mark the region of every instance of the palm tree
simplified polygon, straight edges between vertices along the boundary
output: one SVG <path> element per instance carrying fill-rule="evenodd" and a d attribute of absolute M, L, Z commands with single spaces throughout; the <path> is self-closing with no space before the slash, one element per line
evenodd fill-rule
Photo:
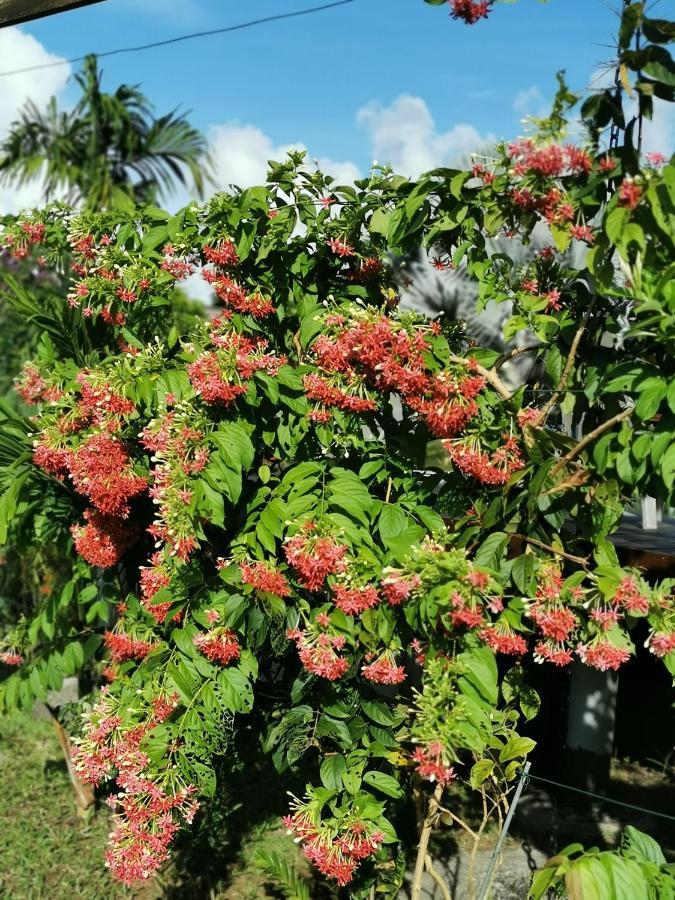
<path fill-rule="evenodd" d="M 6 138 L 0 145 L 0 182 L 20 186 L 36 178 L 44 178 L 44 200 L 60 196 L 72 203 L 99 210 L 139 203 L 157 203 L 160 193 L 181 184 L 187 187 L 190 177 L 198 194 L 202 195 L 208 163 L 205 137 L 189 124 L 185 116 L 173 111 L 156 119 L 148 100 L 137 87 L 123 84 L 112 94 L 101 91 L 101 73 L 94 54 L 85 58 L 82 72 L 75 76 L 82 95 L 72 111 L 60 110 L 53 96 L 44 112 L 30 100 L 22 107 Z"/>

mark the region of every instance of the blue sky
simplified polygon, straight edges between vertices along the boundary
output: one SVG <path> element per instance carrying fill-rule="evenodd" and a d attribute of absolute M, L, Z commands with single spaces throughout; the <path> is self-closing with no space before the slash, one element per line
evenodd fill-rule
<path fill-rule="evenodd" d="M 610 0 L 552 0 L 546 5 L 533 0 L 520 0 L 516 5 L 498 4 L 489 19 L 472 28 L 451 20 L 445 7 L 432 7 L 419 0 L 356 0 L 352 4 L 309 16 L 103 61 L 108 82 L 139 81 L 160 110 L 176 105 L 192 110 L 193 122 L 204 129 L 215 122 L 236 121 L 258 125 L 278 143 L 301 140 L 320 155 L 352 159 L 364 166 L 369 160 L 367 141 L 355 121 L 356 110 L 375 100 L 386 106 L 404 92 L 424 99 L 441 133 L 459 123 L 470 123 L 482 133 L 512 134 L 522 114 L 512 108 L 518 93 L 536 88 L 548 98 L 556 70 L 566 67 L 571 85 L 583 89 L 600 62 L 611 58 L 611 43 L 617 20 Z M 222 0 L 105 0 L 105 2 L 32 23 L 25 27 L 52 53 L 66 57 L 174 36 L 179 33 L 238 23 L 248 19 L 316 4 L 310 0 L 251 0 L 245 3 Z"/>
<path fill-rule="evenodd" d="M 107 88 L 122 82 L 139 83 L 160 112 L 176 107 L 191 111 L 191 121 L 207 132 L 217 157 L 219 180 L 243 182 L 258 179 L 264 155 L 279 155 L 287 145 L 301 144 L 342 178 L 365 173 L 374 157 L 413 176 L 426 167 L 449 162 L 488 141 L 521 133 L 523 114 L 546 111 L 553 92 L 555 71 L 565 67 L 572 89 L 583 90 L 600 67 L 610 62 L 620 0 L 521 0 L 513 5 L 497 3 L 489 19 L 471 27 L 450 19 L 446 6 L 429 6 L 421 0 L 355 0 L 351 4 L 314 15 L 103 60 Z M 321 0 L 249 0 L 245 3 L 222 0 L 109 0 L 92 6 L 42 19 L 0 35 L 0 71 L 55 56 L 66 58 L 160 39 L 314 5 Z M 42 102 L 55 90 L 64 104 L 72 100 L 72 87 L 65 83 L 66 67 L 1 80 L 10 90 L 0 102 L 0 131 L 25 92 Z"/>

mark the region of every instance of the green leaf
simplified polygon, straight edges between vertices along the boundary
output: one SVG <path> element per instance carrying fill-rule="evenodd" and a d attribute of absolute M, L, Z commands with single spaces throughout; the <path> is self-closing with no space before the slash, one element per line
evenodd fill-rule
<path fill-rule="evenodd" d="M 386 703 L 371 701 L 361 701 L 361 707 L 364 713 L 373 721 L 382 726 L 389 726 L 393 724 L 395 719 Z"/>
<path fill-rule="evenodd" d="M 511 571 L 512 579 L 515 585 L 525 596 L 529 596 L 532 592 L 534 583 L 535 563 L 536 559 L 533 553 L 527 553 L 515 559 L 512 566 Z"/>
<path fill-rule="evenodd" d="M 224 702 L 226 708 L 234 712 L 249 712 L 253 706 L 253 693 L 251 685 L 247 677 L 237 668 L 227 668 L 219 672 L 217 677 L 218 693 Z"/>
<path fill-rule="evenodd" d="M 325 758 L 320 767 L 320 775 L 322 783 L 327 789 L 341 789 L 343 776 L 347 768 L 346 760 L 342 754 L 333 754 Z"/>
<path fill-rule="evenodd" d="M 484 759 L 475 763 L 471 769 L 470 773 L 469 782 L 473 789 L 478 789 L 483 783 L 492 773 L 495 767 L 495 761 Z"/>
<path fill-rule="evenodd" d="M 536 742 L 530 738 L 518 736 L 516 736 L 509 739 L 500 752 L 499 757 L 500 762 L 504 762 L 521 757 L 525 757 L 535 748 Z"/>
<path fill-rule="evenodd" d="M 500 567 L 504 552 L 509 542 L 509 536 L 502 532 L 496 532 L 491 534 L 485 539 L 476 552 L 474 556 L 474 561 L 476 565 L 481 566 L 497 571 Z"/>
<path fill-rule="evenodd" d="M 647 379 L 640 387 L 640 395 L 635 405 L 635 415 L 640 419 L 644 421 L 653 417 L 657 411 L 662 401 L 666 396 L 668 389 L 668 383 L 665 379 L 653 377 Z"/>
<path fill-rule="evenodd" d="M 392 798 L 398 798 L 403 796 L 403 791 L 397 780 L 391 776 L 378 771 L 368 771 L 363 776 L 363 781 L 371 787 Z"/>
<path fill-rule="evenodd" d="M 622 836 L 621 845 L 623 854 L 639 862 L 646 861 L 661 865 L 665 864 L 666 860 L 662 850 L 658 843 L 650 836 L 629 825 L 624 830 Z"/>
<path fill-rule="evenodd" d="M 662 19 L 644 18 L 641 26 L 643 35 L 649 42 L 656 43 L 668 43 L 675 40 L 675 22 L 671 20 Z"/>
<path fill-rule="evenodd" d="M 394 538 L 402 532 L 406 527 L 408 523 L 408 518 L 404 512 L 398 506 L 391 504 L 385 504 L 382 508 L 378 521 L 378 529 L 382 539 L 385 544 L 392 538 Z"/>

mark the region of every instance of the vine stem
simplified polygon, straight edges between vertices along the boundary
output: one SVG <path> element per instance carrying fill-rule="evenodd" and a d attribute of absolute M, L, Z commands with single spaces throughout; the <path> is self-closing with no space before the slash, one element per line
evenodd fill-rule
<path fill-rule="evenodd" d="M 555 555 L 559 556 L 584 567 L 588 566 L 589 562 L 587 558 L 573 555 L 558 549 L 550 545 L 520 533 L 513 533 L 512 537 L 525 541 L 527 543 L 548 551 Z"/>
<path fill-rule="evenodd" d="M 493 366 L 493 371 L 497 371 L 505 364 L 512 359 L 524 353 L 536 351 L 542 348 L 540 344 L 521 347 L 517 347 L 504 354 L 496 360 Z"/>
<path fill-rule="evenodd" d="M 422 823 L 412 887 L 411 900 L 421 900 L 422 880 L 428 853 L 428 847 L 430 836 L 437 819 L 440 803 L 445 785 L 438 783 L 433 794 L 429 800 L 425 817 Z"/>
<path fill-rule="evenodd" d="M 581 322 L 574 336 L 566 363 L 555 390 L 553 394 L 540 413 L 537 419 L 533 424 L 537 427 L 541 427 L 544 423 L 551 410 L 558 400 L 562 391 L 566 386 L 573 368 L 578 348 L 597 299 L 597 294 L 592 299 L 584 314 Z"/>
<path fill-rule="evenodd" d="M 495 369 L 488 369 L 474 361 L 472 365 L 473 370 L 485 378 L 486 380 L 504 400 L 510 400 L 512 397 L 512 393 L 501 379 Z M 451 355 L 450 360 L 451 362 L 467 364 L 467 358 Z"/>
<path fill-rule="evenodd" d="M 591 443 L 598 437 L 610 429 L 616 424 L 630 417 L 634 410 L 634 406 L 630 405 L 626 409 L 607 420 L 595 429 L 583 437 L 566 455 L 561 458 L 551 471 L 550 477 L 554 477 L 561 471 L 580 453 Z"/>
<path fill-rule="evenodd" d="M 443 878 L 435 867 L 428 852 L 425 856 L 425 866 L 427 871 L 439 888 L 443 896 L 443 900 L 452 900 L 452 897 L 448 888 Z"/>

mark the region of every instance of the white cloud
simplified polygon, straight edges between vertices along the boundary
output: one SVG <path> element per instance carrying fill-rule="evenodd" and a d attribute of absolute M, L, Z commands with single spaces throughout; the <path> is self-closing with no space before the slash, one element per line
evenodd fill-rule
<path fill-rule="evenodd" d="M 497 141 L 493 134 L 481 135 L 473 125 L 461 123 L 444 132 L 437 132 L 435 123 L 428 107 L 422 98 L 404 94 L 397 97 L 387 108 L 376 102 L 369 103 L 357 111 L 357 122 L 366 130 L 371 143 L 373 155 L 379 163 L 391 165 L 398 173 L 413 177 L 435 167 L 456 163 L 474 152 L 478 152 Z"/>
<path fill-rule="evenodd" d="M 290 150 L 306 150 L 305 145 L 300 142 L 277 144 L 257 126 L 232 122 L 212 126 L 209 130 L 209 148 L 214 164 L 214 179 L 217 189 L 226 189 L 231 183 L 243 188 L 264 183 L 269 160 L 282 160 Z M 336 161 L 326 157 L 315 159 L 308 157 L 308 165 L 315 165 L 323 171 L 331 175 L 339 182 L 351 182 L 360 175 L 358 167 L 350 161 Z"/>
<path fill-rule="evenodd" d="M 211 126 L 208 134 L 210 151 L 214 165 L 214 179 L 217 189 L 226 189 L 231 183 L 243 188 L 264 183 L 268 161 L 272 159 L 282 159 L 290 149 L 303 149 L 302 145 L 298 143 L 276 146 L 270 137 L 259 128 L 253 125 L 241 125 L 234 122 Z"/>
<path fill-rule="evenodd" d="M 652 120 L 644 119 L 643 124 L 643 139 L 642 144 L 643 152 L 659 152 L 669 157 L 675 149 L 675 110 L 672 103 L 655 98 Z"/>
<path fill-rule="evenodd" d="M 667 156 L 671 155 L 675 149 L 675 109 L 673 104 L 655 97 L 652 119 L 643 118 L 643 132 L 642 149 L 643 153 L 654 152 L 660 152 Z M 595 91 L 603 90 L 614 85 L 615 71 L 614 67 L 607 66 L 593 72 L 590 81 L 590 88 Z M 637 113 L 637 103 L 624 94 L 623 98 L 624 110 L 627 122 Z M 637 141 L 637 133 L 634 133 L 634 141 Z"/>
<path fill-rule="evenodd" d="M 43 107 L 52 95 L 63 91 L 71 70 L 70 65 L 65 65 L 7 76 L 1 79 L 0 100 L 0 139 L 4 138 L 11 124 L 16 118 L 20 107 L 29 98 L 39 107 Z M 56 62 L 62 58 L 48 52 L 34 37 L 16 28 L 0 30 L 0 70 L 4 71 Z M 4 213 L 15 212 L 39 202 L 41 195 L 41 185 L 36 181 L 19 188 L 0 186 L 0 210 Z"/>
<path fill-rule="evenodd" d="M 514 111 L 523 116 L 535 115 L 541 117 L 545 115 L 547 111 L 543 96 L 539 88 L 533 85 L 517 92 L 515 96 L 512 104 Z"/>

